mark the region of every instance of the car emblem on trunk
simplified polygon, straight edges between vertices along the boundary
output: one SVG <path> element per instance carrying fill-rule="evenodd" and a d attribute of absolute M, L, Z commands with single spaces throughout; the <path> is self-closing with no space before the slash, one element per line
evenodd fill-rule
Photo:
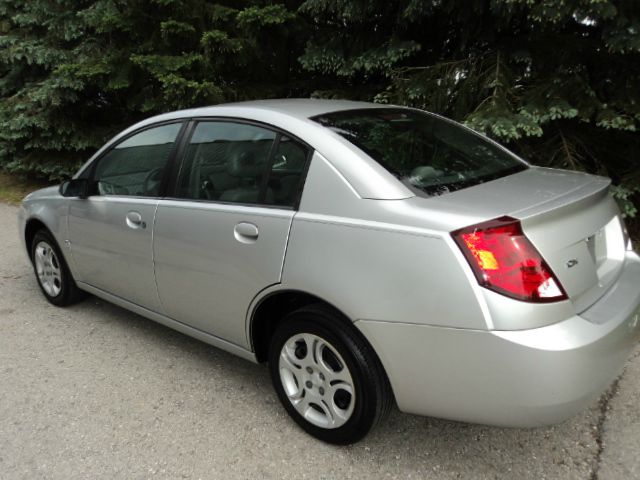
<path fill-rule="evenodd" d="M 567 261 L 565 265 L 566 265 L 567 268 L 571 268 L 575 266 L 579 263 L 577 259 L 571 259 Z"/>

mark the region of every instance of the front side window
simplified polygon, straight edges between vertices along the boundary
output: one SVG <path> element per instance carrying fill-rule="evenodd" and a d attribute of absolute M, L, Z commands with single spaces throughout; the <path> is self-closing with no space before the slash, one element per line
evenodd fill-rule
<path fill-rule="evenodd" d="M 248 124 L 218 121 L 205 121 L 198 123 L 188 146 L 180 175 L 177 197 L 198 200 L 210 200 L 228 203 L 257 204 L 292 206 L 297 195 L 298 187 L 306 161 L 306 151 L 290 138 L 265 128 Z"/>
<path fill-rule="evenodd" d="M 435 116 L 414 110 L 395 108 L 374 108 L 359 110 L 343 111 L 320 115 L 312 119 L 331 129 L 358 147 L 419 194 L 428 195 L 437 195 L 464 188 L 508 175 L 526 169 L 526 165 L 511 154 L 479 135 L 454 123 Z"/>
<path fill-rule="evenodd" d="M 159 195 L 160 184 L 172 150 L 181 127 L 183 123 L 174 123 L 147 129 L 130 137 L 117 145 L 99 159 L 94 174 L 94 178 L 98 195 L 115 195 L 155 197 Z"/>

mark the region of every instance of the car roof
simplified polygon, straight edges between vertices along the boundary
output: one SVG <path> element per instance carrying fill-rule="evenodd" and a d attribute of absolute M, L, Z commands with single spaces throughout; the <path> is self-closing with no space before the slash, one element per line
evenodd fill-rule
<path fill-rule="evenodd" d="M 259 111 L 275 112 L 301 119 L 306 119 L 327 113 L 347 110 L 388 107 L 390 105 L 384 105 L 367 102 L 344 100 L 301 98 L 291 98 L 289 99 L 280 99 L 258 100 L 227 103 L 172 112 L 162 115 L 162 117 L 172 116 L 176 118 L 189 116 L 198 117 L 214 116 L 227 113 L 231 110 L 241 109 L 245 112 L 250 110 Z"/>

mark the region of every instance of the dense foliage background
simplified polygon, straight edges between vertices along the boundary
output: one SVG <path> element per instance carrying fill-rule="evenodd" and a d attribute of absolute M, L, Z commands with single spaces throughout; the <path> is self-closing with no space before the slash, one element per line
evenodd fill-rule
<path fill-rule="evenodd" d="M 56 179 L 69 174 L 112 134 L 143 117 L 174 109 L 252 98 L 317 96 L 371 100 L 417 106 L 455 118 L 503 142 L 534 163 L 587 170 L 611 176 L 619 187 L 615 190 L 628 215 L 634 216 L 640 187 L 640 2 L 633 0 L 319 0 L 271 2 L 261 1 L 147 0 L 0 0 L 0 167 Z"/>

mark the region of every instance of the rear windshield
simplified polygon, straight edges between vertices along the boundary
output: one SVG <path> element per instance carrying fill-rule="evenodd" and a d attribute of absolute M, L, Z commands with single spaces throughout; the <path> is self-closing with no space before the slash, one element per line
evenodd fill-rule
<path fill-rule="evenodd" d="M 468 187 L 524 170 L 528 166 L 508 152 L 479 135 L 455 123 L 434 115 L 402 108 L 376 108 L 342 111 L 315 116 L 313 120 L 333 130 L 358 147 L 419 194 L 437 195 Z"/>

